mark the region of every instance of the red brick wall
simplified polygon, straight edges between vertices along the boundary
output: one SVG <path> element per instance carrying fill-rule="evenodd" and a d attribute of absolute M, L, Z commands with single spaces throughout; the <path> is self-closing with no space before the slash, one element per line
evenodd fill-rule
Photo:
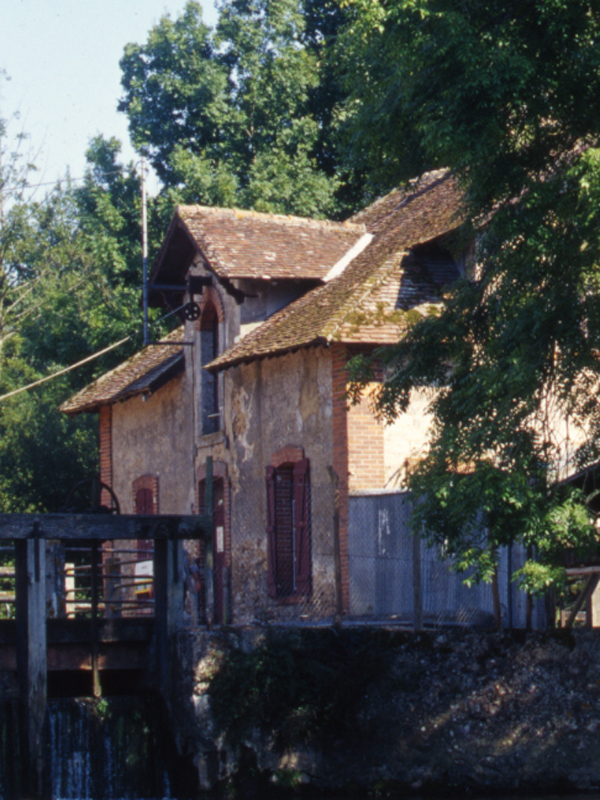
<path fill-rule="evenodd" d="M 378 385 L 373 383 L 367 390 L 358 404 L 351 407 L 348 413 L 348 434 L 350 485 L 350 490 L 375 489 L 382 488 L 385 484 L 384 441 L 384 424 L 376 420 L 368 392 Z"/>
<path fill-rule="evenodd" d="M 99 438 L 100 460 L 100 481 L 113 488 L 113 468 L 112 445 L 112 405 L 105 405 L 100 407 L 99 416 Z M 112 500 L 110 496 L 106 491 L 102 491 L 101 503 L 110 507 Z"/>
<path fill-rule="evenodd" d="M 303 459 L 304 459 L 304 450 L 300 447 L 292 445 L 288 445 L 274 453 L 271 458 L 271 465 L 276 468 L 280 467 L 284 464 L 293 464 Z"/>
<path fill-rule="evenodd" d="M 346 397 L 346 387 L 347 375 L 345 366 L 347 361 L 347 356 L 345 346 L 334 342 L 331 347 L 332 359 L 332 413 L 333 435 L 333 467 L 338 477 L 338 483 L 340 514 L 340 542 L 342 585 L 342 595 L 344 610 L 347 614 L 349 607 L 350 591 L 349 582 L 348 495 L 349 488 L 348 481 L 349 474 L 348 447 L 348 407 Z"/>

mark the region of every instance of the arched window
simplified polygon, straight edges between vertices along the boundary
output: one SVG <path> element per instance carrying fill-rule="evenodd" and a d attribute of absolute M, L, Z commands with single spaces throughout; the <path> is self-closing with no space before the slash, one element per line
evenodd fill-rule
<path fill-rule="evenodd" d="M 148 515 L 154 515 L 159 513 L 159 480 L 157 475 L 143 475 L 133 480 L 132 489 L 133 510 L 135 514 Z M 136 547 L 138 551 L 137 558 L 141 560 L 148 558 L 148 554 L 153 551 L 153 544 L 152 540 L 137 540 Z"/>
<path fill-rule="evenodd" d="M 201 412 L 202 434 L 214 433 L 220 429 L 220 419 L 218 389 L 218 376 L 201 368 Z M 208 303 L 204 308 L 200 324 L 200 364 L 202 368 L 213 360 L 219 353 L 218 330 L 219 323 L 216 309 L 212 303 Z"/>

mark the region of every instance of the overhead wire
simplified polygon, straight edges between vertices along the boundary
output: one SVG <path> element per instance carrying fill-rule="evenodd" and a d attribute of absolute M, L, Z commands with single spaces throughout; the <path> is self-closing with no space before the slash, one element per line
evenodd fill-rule
<path fill-rule="evenodd" d="M 5 192 L 16 191 L 22 189 L 35 189 L 44 186 L 56 186 L 65 183 L 77 182 L 85 180 L 94 176 L 89 174 L 81 177 L 76 177 L 66 176 L 62 178 L 58 178 L 52 181 L 42 182 L 33 182 L 31 183 L 25 182 L 9 187 L 0 186 L 0 191 Z M 101 173 L 102 177 L 117 174 L 125 171 L 120 169 L 116 169 L 114 170 L 104 171 Z"/>
<path fill-rule="evenodd" d="M 9 398 L 41 385 L 82 366 L 121 346 L 135 337 L 143 333 L 143 329 L 138 329 L 126 337 L 67 367 L 63 368 L 32 383 L 19 388 L 0 396 L 0 403 Z M 155 325 L 171 316 L 181 310 L 185 306 L 183 304 L 157 320 L 150 324 Z M 160 342 L 150 342 L 149 345 L 160 345 Z"/>

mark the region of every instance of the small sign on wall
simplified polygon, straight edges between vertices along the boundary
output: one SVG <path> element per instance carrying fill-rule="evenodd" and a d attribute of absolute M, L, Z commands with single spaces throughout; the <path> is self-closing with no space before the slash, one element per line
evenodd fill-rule
<path fill-rule="evenodd" d="M 219 552 L 224 552 L 224 526 L 216 526 L 216 552 L 221 553 Z"/>

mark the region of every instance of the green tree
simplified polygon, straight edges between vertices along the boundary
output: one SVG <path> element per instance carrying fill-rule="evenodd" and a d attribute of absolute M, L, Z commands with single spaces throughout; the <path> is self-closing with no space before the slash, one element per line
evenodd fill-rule
<path fill-rule="evenodd" d="M 485 577 L 493 570 L 498 546 L 517 539 L 537 547 L 542 564 L 528 564 L 523 575 L 536 590 L 557 579 L 556 558 L 562 547 L 596 547 L 591 515 L 559 482 L 569 468 L 588 466 L 598 459 L 600 343 L 600 108 L 595 100 L 600 90 L 600 10 L 585 0 L 524 0 L 518 2 L 459 0 L 355 0 L 356 17 L 345 33 L 346 75 L 354 90 L 347 107 L 347 130 L 366 167 L 371 166 L 374 186 L 382 186 L 430 167 L 449 166 L 463 184 L 468 223 L 462 227 L 463 241 L 476 241 L 469 273 L 450 293 L 441 316 L 421 321 L 398 346 L 381 353 L 389 374 L 378 399 L 381 412 L 390 419 L 405 410 L 415 387 L 438 387 L 431 405 L 434 421 L 431 450 L 411 479 L 411 488 L 422 499 L 417 513 L 429 536 L 454 555 L 460 568 L 475 565 Z M 561 418 L 587 436 L 574 464 Z"/>
<path fill-rule="evenodd" d="M 14 176 L 19 160 L 6 155 L 3 164 L 13 175 L 3 179 L 3 217 L 0 229 L 0 343 L 0 394 L 8 393 L 66 367 L 140 328 L 139 288 L 141 268 L 139 181 L 133 169 L 118 164 L 119 143 L 98 138 L 92 142 L 88 155 L 89 171 L 83 185 L 75 189 L 67 180 L 39 200 L 27 190 L 32 174 L 26 170 L 15 184 Z M 97 470 L 97 435 L 95 418 L 86 415 L 70 420 L 57 410 L 61 402 L 95 376 L 116 364 L 138 345 L 140 340 L 82 368 L 0 403 L 0 508 L 5 511 L 58 511 L 75 482 Z"/>
<path fill-rule="evenodd" d="M 336 118 L 334 111 L 343 90 L 332 79 L 332 63 L 325 54 L 340 24 L 342 13 L 332 1 L 320 6 L 312 0 L 304 5 L 298 0 L 233 0 L 222 5 L 215 32 L 203 24 L 199 3 L 188 2 L 181 17 L 173 21 L 167 15 L 150 31 L 146 45 L 128 45 L 121 62 L 124 93 L 118 108 L 128 115 L 131 139 L 135 147 L 147 156 L 166 187 L 169 200 L 254 208 L 258 210 L 328 217 L 339 212 L 351 193 L 341 185 L 335 143 Z M 345 184 L 357 179 L 347 171 Z"/>

